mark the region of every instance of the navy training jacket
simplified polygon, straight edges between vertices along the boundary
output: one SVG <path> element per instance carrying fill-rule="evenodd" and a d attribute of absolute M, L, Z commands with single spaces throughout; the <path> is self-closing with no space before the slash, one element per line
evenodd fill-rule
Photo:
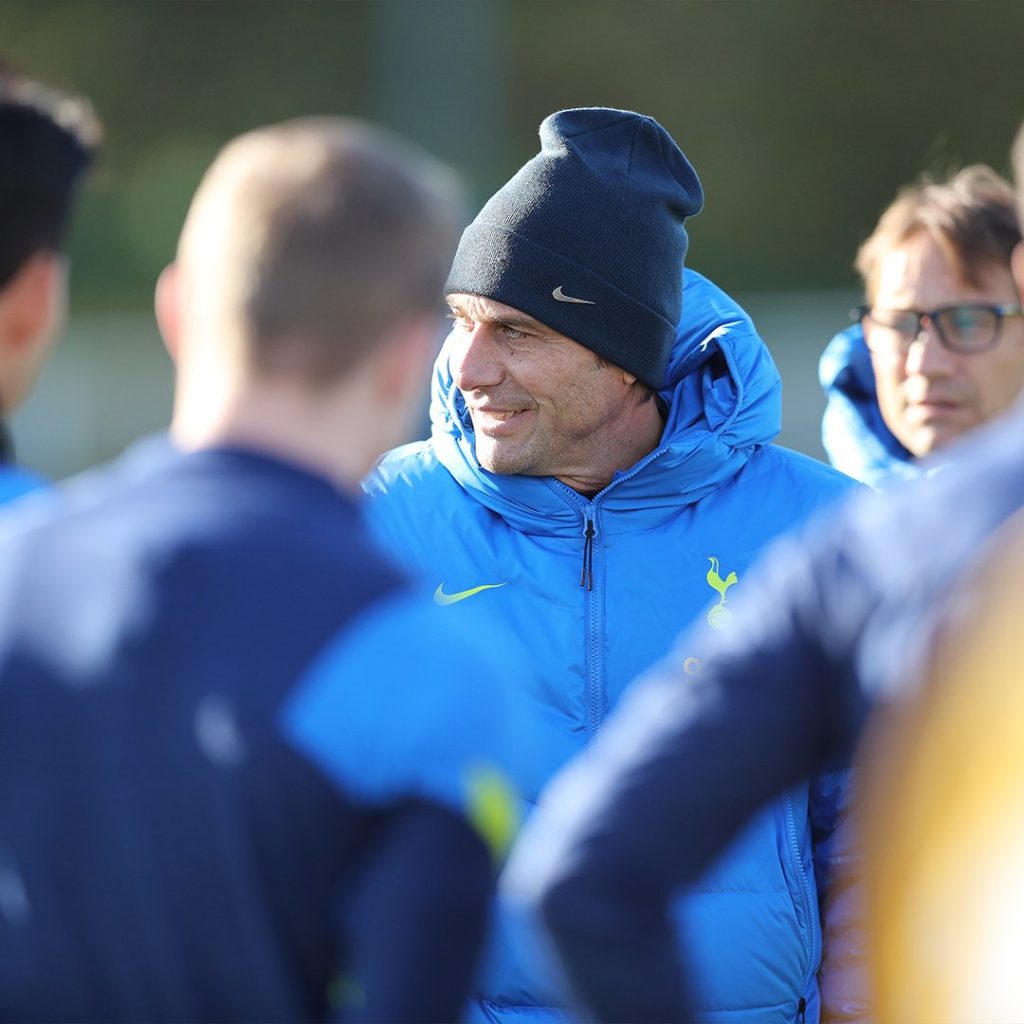
<path fill-rule="evenodd" d="M 152 461 L 135 457 L 15 506 L 0 519 L 0 1020 L 318 1020 L 339 1013 L 353 1019 L 445 1020 L 457 1014 L 470 980 L 492 886 L 492 839 L 499 844 L 511 730 L 501 665 L 418 595 L 367 538 L 355 503 L 324 480 L 292 464 L 242 449 L 212 449 L 182 456 L 166 448 Z M 452 650 L 457 648 L 470 678 L 449 671 Z M 488 678 L 486 701 L 474 682 Z"/>

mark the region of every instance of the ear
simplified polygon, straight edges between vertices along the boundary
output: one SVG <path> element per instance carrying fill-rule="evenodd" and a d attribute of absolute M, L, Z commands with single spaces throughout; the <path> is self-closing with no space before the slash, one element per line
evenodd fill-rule
<path fill-rule="evenodd" d="M 52 253 L 37 253 L 28 259 L 19 269 L 0 294 L 4 312 L 0 342 L 11 352 L 22 352 L 37 343 L 49 341 L 55 329 L 58 311 L 61 307 L 64 286 L 66 278 L 64 263 L 61 257 Z"/>
<path fill-rule="evenodd" d="M 173 361 L 177 362 L 181 335 L 181 295 L 180 274 L 176 263 L 171 263 L 161 273 L 156 284 L 154 301 L 156 320 L 165 345 Z"/>
<path fill-rule="evenodd" d="M 1011 267 L 1021 299 L 1024 302 L 1024 242 L 1020 242 L 1016 246 L 1013 251 L 1011 258 Z"/>
<path fill-rule="evenodd" d="M 628 386 L 631 386 L 636 383 L 638 379 L 635 375 L 624 369 L 620 368 L 619 367 L 623 382 Z"/>

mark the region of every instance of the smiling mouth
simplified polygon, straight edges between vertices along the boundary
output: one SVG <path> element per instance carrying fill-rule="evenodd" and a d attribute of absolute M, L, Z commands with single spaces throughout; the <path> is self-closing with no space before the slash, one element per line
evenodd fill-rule
<path fill-rule="evenodd" d="M 476 408 L 473 414 L 487 418 L 502 421 L 507 421 L 520 414 L 523 410 L 493 410 Z"/>
<path fill-rule="evenodd" d="M 522 418 L 529 410 L 524 409 L 510 410 L 482 409 L 478 407 L 471 411 L 475 429 L 480 432 L 488 435 L 497 436 L 516 430 Z"/>

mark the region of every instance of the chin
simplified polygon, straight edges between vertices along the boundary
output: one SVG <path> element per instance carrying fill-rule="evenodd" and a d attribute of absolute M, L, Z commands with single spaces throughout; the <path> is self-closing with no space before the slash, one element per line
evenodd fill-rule
<path fill-rule="evenodd" d="M 482 468 L 492 473 L 503 475 L 530 475 L 530 461 L 525 452 L 518 448 L 513 448 L 507 445 L 489 443 L 481 445 L 478 438 L 476 449 L 477 458 Z"/>

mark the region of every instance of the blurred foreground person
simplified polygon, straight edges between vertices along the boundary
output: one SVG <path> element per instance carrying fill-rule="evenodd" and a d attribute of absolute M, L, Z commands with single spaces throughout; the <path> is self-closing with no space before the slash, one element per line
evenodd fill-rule
<path fill-rule="evenodd" d="M 717 635 L 707 629 L 684 635 L 673 654 L 632 689 L 588 756 L 581 758 L 555 781 L 506 875 L 507 891 L 537 899 L 580 998 L 600 1020 L 690 1020 L 682 978 L 669 950 L 671 900 L 680 888 L 693 884 L 765 801 L 815 773 L 848 763 L 872 703 L 899 699 L 918 686 L 932 631 L 946 609 L 951 589 L 975 565 L 979 550 L 1009 517 L 1024 507 L 1024 410 L 1019 409 L 949 448 L 950 466 L 880 498 L 857 499 L 828 521 L 777 545 L 735 601 L 731 631 Z M 1024 201 L 1024 129 L 1015 148 L 1019 200 Z M 1012 262 L 1018 288 L 1024 288 L 1024 247 L 1017 245 Z M 686 675 L 682 655 L 700 658 L 701 672 Z M 700 958 L 688 950 L 691 969 Z"/>
<path fill-rule="evenodd" d="M 1024 1021 L 1024 988 L 1019 974 L 1024 945 L 1024 635 L 1024 519 L 1020 512 L 989 542 L 987 558 L 960 593 L 940 633 L 921 694 L 878 715 L 860 757 L 870 958 L 878 1021 L 887 1024 L 916 1020 L 943 1023 Z"/>
<path fill-rule="evenodd" d="M 1011 270 L 1011 254 L 1022 238 L 1011 185 L 989 168 L 976 164 L 943 181 L 925 180 L 902 190 L 859 251 L 856 265 L 863 279 L 867 303 L 853 312 L 858 322 L 832 339 L 820 362 L 820 379 L 829 399 L 822 422 L 823 443 L 834 466 L 876 488 L 918 475 L 919 460 L 1006 411 L 1024 387 L 1024 318 Z"/>
<path fill-rule="evenodd" d="M 77 190 L 91 162 L 100 127 L 87 103 L 8 73 L 0 66 L 0 504 L 42 485 L 42 479 L 14 464 L 13 450 L 3 421 L 28 397 L 63 321 L 66 301 L 67 263 L 64 250 Z"/>
<path fill-rule="evenodd" d="M 170 447 L 84 478 L 52 496 L 25 502 L 0 523 L 0 1018 L 7 1020 L 318 1020 L 334 1013 L 370 1020 L 451 1020 L 459 1013 L 485 922 L 494 861 L 513 811 L 503 780 L 509 722 L 502 703 L 504 670 L 407 583 L 365 537 L 356 500 L 358 482 L 381 450 L 403 437 L 434 348 L 437 297 L 455 239 L 454 192 L 447 171 L 398 140 L 357 122 L 310 118 L 255 131 L 228 145 L 206 175 L 189 210 L 176 261 L 157 286 L 158 319 L 179 371 Z M 448 651 L 458 649 L 462 672 L 451 673 Z"/>
<path fill-rule="evenodd" d="M 631 680 L 668 650 L 681 627 L 699 618 L 728 634 L 734 597 L 746 588 L 747 567 L 767 544 L 852 488 L 852 481 L 814 460 L 770 443 L 780 428 L 781 384 L 770 355 L 747 314 L 714 284 L 683 265 L 688 243 L 684 220 L 699 210 L 704 196 L 694 169 L 666 130 L 649 116 L 604 107 L 552 113 L 540 126 L 541 149 L 485 205 L 461 239 L 445 289 L 454 325 L 435 366 L 431 439 L 390 452 L 369 482 L 369 515 L 391 549 L 430 575 L 436 599 L 453 619 L 477 618 L 493 643 L 525 643 L 537 669 L 519 680 L 516 699 L 531 723 L 531 755 L 522 794 L 534 807 L 550 775 L 589 744 Z M 831 777 L 795 787 L 765 809 L 726 859 L 676 902 L 679 934 L 694 936 L 701 986 L 695 993 L 696 1017 L 719 1022 L 789 1022 L 818 1016 L 822 934 L 819 894 L 827 891 L 844 780 Z M 513 900 L 499 900 L 493 937 L 473 1005 L 474 1019 L 485 1021 L 565 1021 L 567 997 L 548 956 Z M 697 651 L 680 651 L 675 665 L 695 672 Z M 658 956 L 671 957 L 676 942 L 667 934 Z"/>

